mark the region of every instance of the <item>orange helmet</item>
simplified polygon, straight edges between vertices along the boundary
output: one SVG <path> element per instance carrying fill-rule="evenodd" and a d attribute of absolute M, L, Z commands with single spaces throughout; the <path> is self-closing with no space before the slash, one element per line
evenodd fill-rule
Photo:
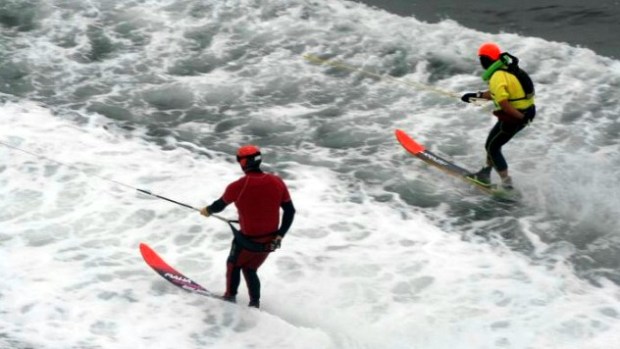
<path fill-rule="evenodd" d="M 483 56 L 487 57 L 493 61 L 498 61 L 496 60 L 500 59 L 501 51 L 498 45 L 494 43 L 486 42 L 488 43 L 484 43 L 479 47 L 478 52 L 478 56 Z"/>
<path fill-rule="evenodd" d="M 238 149 L 236 156 L 237 160 L 244 171 L 252 170 L 255 169 L 259 169 L 261 161 L 261 154 L 260 150 L 257 146 L 253 145 L 244 145 Z"/>

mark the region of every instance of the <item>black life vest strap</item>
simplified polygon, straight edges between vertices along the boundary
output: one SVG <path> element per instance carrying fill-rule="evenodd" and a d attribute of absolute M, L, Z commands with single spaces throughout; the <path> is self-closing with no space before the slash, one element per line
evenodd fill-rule
<path fill-rule="evenodd" d="M 502 54 L 502 60 L 506 65 L 508 69 L 499 69 L 507 72 L 515 76 L 518 80 L 525 94 L 523 98 L 507 99 L 510 101 L 516 101 L 530 99 L 535 96 L 535 90 L 533 82 L 527 73 L 518 66 L 519 59 L 516 57 L 506 52 Z"/>

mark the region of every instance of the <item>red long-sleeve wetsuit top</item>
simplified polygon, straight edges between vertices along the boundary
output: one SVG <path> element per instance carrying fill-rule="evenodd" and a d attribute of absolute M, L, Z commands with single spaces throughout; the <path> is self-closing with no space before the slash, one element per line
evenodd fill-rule
<path fill-rule="evenodd" d="M 255 241 L 263 242 L 262 236 L 266 242 L 276 234 L 283 236 L 289 228 L 291 222 L 284 222 L 282 229 L 278 230 L 278 226 L 280 221 L 279 212 L 280 207 L 284 208 L 286 217 L 289 206 L 294 211 L 288 189 L 282 179 L 278 176 L 260 171 L 248 172 L 242 177 L 228 185 L 222 197 L 209 207 L 211 212 L 215 213 L 220 211 L 229 204 L 234 203 L 238 210 L 240 227 L 243 234 Z"/>

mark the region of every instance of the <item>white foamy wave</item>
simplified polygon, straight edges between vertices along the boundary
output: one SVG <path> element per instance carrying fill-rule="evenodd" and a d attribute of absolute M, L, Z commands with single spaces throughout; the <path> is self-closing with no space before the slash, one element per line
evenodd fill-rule
<path fill-rule="evenodd" d="M 38 22 L 28 31 L 11 32 L 3 74 L 18 96 L 31 96 L 56 112 L 27 102 L 2 105 L 0 140 L 77 167 L 73 168 L 8 149 L 0 149 L 0 269 L 0 297 L 8 307 L 0 309 L 0 343 L 7 338 L 10 347 L 79 348 L 96 347 L 251 347 L 259 336 L 265 346 L 337 348 L 598 348 L 618 341 L 618 289 L 600 277 L 617 275 L 619 195 L 617 180 L 620 166 L 617 117 L 620 112 L 620 63 L 565 44 L 508 34 L 493 35 L 464 28 L 452 20 L 429 24 L 340 0 L 217 1 L 169 0 L 125 1 L 67 1 L 52 4 L 33 0 Z M 202 219 L 196 213 L 94 176 L 104 176 L 201 207 L 219 196 L 226 184 L 240 175 L 230 153 L 239 143 L 252 141 L 264 146 L 265 162 L 282 173 L 290 185 L 298 212 L 291 235 L 262 269 L 266 315 L 191 296 L 168 285 L 144 265 L 137 252 L 138 241 L 148 242 L 175 266 L 209 288 L 221 290 L 230 234 L 220 222 Z M 484 89 L 474 49 L 487 39 L 518 56 L 536 83 L 539 112 L 535 122 L 505 147 L 512 175 L 524 196 L 523 205 L 502 209 L 408 156 L 393 138 L 393 128 L 404 128 L 431 149 L 472 169 L 483 161 L 483 141 L 493 122 L 488 107 L 465 106 L 456 98 L 415 84 L 395 83 L 391 76 L 456 93 Z M 387 78 L 307 62 L 304 52 L 335 59 Z M 503 247 L 518 234 L 525 236 L 524 249 Z M 574 275 L 589 276 L 602 287 L 591 287 Z"/>
<path fill-rule="evenodd" d="M 290 163 L 285 173 L 298 213 L 293 229 L 284 241 L 283 248 L 271 256 L 261 271 L 263 287 L 263 313 L 184 293 L 164 281 L 143 263 L 136 247 L 141 240 L 149 243 L 183 273 L 217 292 L 223 288 L 225 262 L 230 236 L 228 228 L 216 220 L 204 220 L 196 212 L 144 196 L 91 175 L 104 176 L 200 206 L 218 197 L 226 184 L 239 176 L 239 170 L 228 155 L 204 151 L 206 158 L 182 149 L 166 150 L 133 137 L 125 137 L 106 131 L 104 119 L 93 117 L 90 124 L 77 126 L 32 103 L 2 105 L 3 123 L 0 140 L 77 167 L 80 171 L 2 147 L 3 169 L 0 173 L 3 255 L 0 261 L 1 297 L 4 301 L 0 332 L 14 347 L 69 348 L 149 347 L 162 348 L 243 347 L 338 348 L 498 348 L 599 348 L 596 343 L 612 343 L 619 328 L 616 285 L 596 288 L 577 278 L 560 258 L 555 265 L 538 265 L 503 246 L 462 240 L 458 235 L 445 233 L 399 201 L 391 205 L 376 203 L 363 189 L 352 199 L 348 183 L 324 168 Z M 269 148 L 263 150 L 269 164 Z M 231 207 L 224 215 L 235 216 Z M 247 301 L 241 291 L 240 303 Z"/>

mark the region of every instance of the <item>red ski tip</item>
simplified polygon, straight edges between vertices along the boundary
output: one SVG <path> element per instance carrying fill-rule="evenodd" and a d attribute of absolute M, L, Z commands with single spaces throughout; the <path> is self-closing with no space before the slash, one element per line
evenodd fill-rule
<path fill-rule="evenodd" d="M 396 128 L 395 133 L 396 137 L 399 142 L 406 150 L 415 155 L 425 151 L 425 147 L 414 140 L 402 130 Z"/>
<path fill-rule="evenodd" d="M 146 254 L 147 255 L 152 254 L 153 252 L 153 251 L 148 245 L 144 243 L 140 243 L 139 246 L 140 251 L 143 256 Z"/>
<path fill-rule="evenodd" d="M 165 263 L 158 254 L 145 243 L 140 243 L 139 247 L 142 256 L 146 263 L 153 268 L 160 269 L 173 269 Z"/>

